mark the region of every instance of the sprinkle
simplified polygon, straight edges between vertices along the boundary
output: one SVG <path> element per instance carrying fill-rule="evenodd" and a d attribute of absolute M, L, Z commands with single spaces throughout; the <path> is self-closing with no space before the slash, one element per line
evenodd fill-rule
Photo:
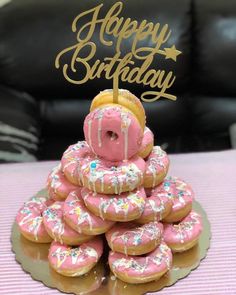
<path fill-rule="evenodd" d="M 132 243 L 136 246 L 140 244 L 141 244 L 142 240 L 140 236 L 141 235 L 135 235 L 134 238 L 134 243 Z"/>
<path fill-rule="evenodd" d="M 80 207 L 76 207 L 75 209 L 74 207 L 74 211 L 77 216 L 80 216 L 81 214 L 81 208 Z"/>
<path fill-rule="evenodd" d="M 96 162 L 91 162 L 90 167 L 90 169 L 96 169 L 96 165 L 97 167 Z"/>

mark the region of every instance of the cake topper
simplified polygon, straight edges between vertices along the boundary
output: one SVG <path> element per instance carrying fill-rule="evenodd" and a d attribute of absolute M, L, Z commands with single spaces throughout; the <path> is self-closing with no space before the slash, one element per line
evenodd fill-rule
<path fill-rule="evenodd" d="M 154 24 L 143 19 L 141 22 L 120 16 L 123 8 L 123 2 L 117 2 L 106 12 L 105 17 L 101 17 L 102 4 L 81 13 L 73 19 L 72 30 L 76 35 L 76 44 L 70 46 L 62 50 L 57 56 L 55 62 L 56 69 L 62 68 L 65 79 L 71 83 L 79 85 L 85 83 L 89 80 L 104 77 L 108 80 L 113 79 L 113 101 L 117 103 L 118 95 L 119 80 L 124 82 L 141 84 L 153 88 L 153 90 L 144 92 L 141 96 L 141 99 L 146 102 L 152 102 L 157 100 L 162 97 L 172 100 L 176 100 L 176 96 L 168 92 L 169 88 L 173 85 L 176 77 L 172 71 L 167 72 L 161 69 L 156 69 L 151 66 L 156 55 L 161 55 L 167 59 L 171 59 L 176 63 L 178 55 L 182 54 L 173 44 L 170 48 L 163 45 L 170 39 L 171 31 L 167 24 L 162 25 L 158 22 Z M 107 47 L 114 46 L 115 50 L 113 57 L 105 57 L 103 60 L 95 59 L 97 46 L 103 46 Z M 126 54 L 122 54 L 122 47 L 124 42 L 131 37 L 130 50 Z M 99 28 L 99 40 L 101 44 L 95 44 L 92 40 L 95 30 Z M 62 61 L 62 57 L 70 56 L 70 63 Z M 146 39 L 151 46 L 142 46 L 142 41 Z M 134 65 L 138 61 L 143 64 L 139 67 Z M 85 22 L 86 21 L 89 17 L 89 21 Z"/>

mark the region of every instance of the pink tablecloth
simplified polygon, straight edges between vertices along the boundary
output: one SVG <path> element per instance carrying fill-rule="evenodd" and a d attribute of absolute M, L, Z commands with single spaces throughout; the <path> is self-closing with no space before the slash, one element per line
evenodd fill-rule
<path fill-rule="evenodd" d="M 179 176 L 187 181 L 191 183 L 196 193 L 196 197 L 206 210 L 212 227 L 212 236 L 211 247 L 208 252 L 207 258 L 203 260 L 198 269 L 194 271 L 186 278 L 178 282 L 172 287 L 164 289 L 157 294 L 180 295 L 188 294 L 197 295 L 210 294 L 214 295 L 219 294 L 225 295 L 236 294 L 236 151 L 225 151 L 227 152 L 206 153 L 171 156 L 171 166 L 169 174 Z M 46 162 L 42 163 L 35 163 L 0 165 L 0 197 L 1 201 L 0 212 L 0 294 L 22 294 L 26 295 L 31 294 L 37 295 L 48 294 L 59 294 L 58 291 L 45 287 L 42 283 L 32 280 L 30 276 L 22 271 L 20 265 L 14 260 L 14 255 L 11 251 L 10 236 L 11 227 L 18 209 L 24 201 L 44 186 L 46 177 L 50 169 L 55 166 L 55 162 Z"/>

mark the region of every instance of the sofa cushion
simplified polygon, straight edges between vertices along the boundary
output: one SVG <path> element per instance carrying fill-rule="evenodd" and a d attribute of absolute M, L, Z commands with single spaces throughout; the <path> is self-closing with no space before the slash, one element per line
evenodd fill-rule
<path fill-rule="evenodd" d="M 36 101 L 30 96 L 25 93 L 17 91 L 1 86 L 0 87 L 0 106 L 1 104 L 0 113 L 0 162 L 21 162 L 34 161 L 36 160 L 39 146 L 39 137 L 40 133 L 39 122 L 39 108 Z"/>
<path fill-rule="evenodd" d="M 194 83 L 196 92 L 211 96 L 212 100 L 213 100 L 215 96 L 231 96 L 236 97 L 236 83 L 234 82 L 236 74 L 236 0 L 230 0 L 225 1 L 221 0 L 211 1 L 201 0 L 194 0 L 194 8 L 193 23 L 194 35 L 193 54 L 195 66 L 194 75 Z"/>

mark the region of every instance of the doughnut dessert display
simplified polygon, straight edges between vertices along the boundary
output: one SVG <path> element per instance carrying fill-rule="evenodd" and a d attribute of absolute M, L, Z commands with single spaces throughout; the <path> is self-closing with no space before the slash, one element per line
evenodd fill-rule
<path fill-rule="evenodd" d="M 89 274 L 99 265 L 103 265 L 112 273 L 108 276 L 127 284 L 142 284 L 166 279 L 172 276 L 171 271 L 178 269 L 175 264 L 175 257 L 183 252 L 187 253 L 197 247 L 204 229 L 201 214 L 194 207 L 194 193 L 190 185 L 180 178 L 167 175 L 170 163 L 169 157 L 162 147 L 154 144 L 154 134 L 146 125 L 146 118 L 144 109 L 139 99 L 127 90 L 118 90 L 118 100 L 113 103 L 113 90 L 105 90 L 96 96 L 91 104 L 90 113 L 86 116 L 83 127 L 85 139 L 69 146 L 63 154 L 60 162 L 49 174 L 46 180 L 46 188 L 48 197 L 33 197 L 21 207 L 17 215 L 16 220 L 19 231 L 25 239 L 37 243 L 48 243 L 48 263 L 50 267 L 50 274 L 54 277 L 65 278 L 82 277 Z"/>
<path fill-rule="evenodd" d="M 172 264 L 172 253 L 170 248 L 166 244 L 162 242 L 155 250 L 151 252 L 144 256 L 127 256 L 123 254 L 110 251 L 108 261 L 109 261 L 109 265 L 113 273 L 120 279 L 125 282 L 130 283 L 136 283 L 134 284 L 144 283 L 152 281 L 157 280 L 166 273 L 167 273 L 170 268 Z"/>
<path fill-rule="evenodd" d="M 145 171 L 143 184 L 145 188 L 153 188 L 155 187 L 163 181 L 167 174 L 169 166 L 169 159 L 165 151 L 164 152 L 160 146 L 154 146 L 150 153 L 147 157 L 146 162 L 146 167 Z"/>
<path fill-rule="evenodd" d="M 77 143 L 70 146 L 67 149 L 64 153 L 61 160 L 61 168 L 63 173 L 70 183 L 77 185 L 82 185 L 81 179 L 81 175 L 80 171 L 81 167 L 81 161 L 89 160 L 90 156 L 94 156 L 90 148 L 86 142 L 84 141 L 78 141 Z"/>
<path fill-rule="evenodd" d="M 118 89 L 118 100 L 117 98 L 118 105 L 122 106 L 131 111 L 138 120 L 143 130 L 144 130 L 146 122 L 146 116 L 144 108 L 140 100 L 133 94 L 129 91 L 125 89 Z M 101 91 L 93 100 L 91 104 L 90 111 L 91 112 L 101 106 L 113 103 L 113 89 L 106 89 L 108 90 Z"/>
<path fill-rule="evenodd" d="M 49 175 L 47 181 L 47 186 L 49 195 L 53 200 L 57 201 L 61 201 L 65 200 L 69 193 L 77 188 L 77 187 L 68 181 L 67 180 L 61 170 L 61 165 L 59 165 L 54 168 L 53 169 Z"/>
<path fill-rule="evenodd" d="M 84 125 L 84 132 L 85 138 L 93 152 L 98 156 L 112 162 L 126 160 L 138 153 L 143 137 L 143 130 L 138 120 L 130 110 L 120 105 L 111 104 L 109 105 L 102 105 L 94 110 L 85 118 Z"/>
<path fill-rule="evenodd" d="M 166 222 L 177 222 L 181 220 L 188 215 L 192 208 L 192 204 L 194 197 L 194 193 L 190 185 L 189 185 L 184 181 L 176 177 L 169 176 L 164 180 L 162 184 L 155 189 L 156 193 L 166 196 L 171 200 L 172 204 L 172 208 L 170 214 L 165 217 L 163 221 Z"/>
<path fill-rule="evenodd" d="M 100 158 L 98 159 L 94 157 L 88 162 L 86 158 L 86 163 L 83 164 L 81 168 L 82 182 L 84 186 L 93 191 L 98 193 L 111 194 L 117 194 L 119 195 L 124 192 L 128 192 L 132 191 L 142 185 L 143 181 L 143 176 L 145 169 L 145 162 L 140 156 L 135 156 L 127 161 L 113 162 L 109 162 Z"/>
<path fill-rule="evenodd" d="M 172 251 L 176 252 L 180 252 L 185 251 L 195 246 L 198 241 L 200 235 L 202 231 L 202 220 L 201 216 L 197 213 L 193 211 L 191 211 L 187 216 L 178 223 L 172 224 L 165 224 L 164 229 L 164 240 L 168 245 L 171 249 Z"/>
<path fill-rule="evenodd" d="M 66 245 L 62 245 L 57 242 L 52 242 L 49 251 L 48 260 L 49 258 L 49 263 L 53 269 L 57 272 L 65 276 L 80 276 L 90 271 L 96 264 L 100 258 L 102 254 L 103 250 L 103 243 L 101 237 L 97 237 L 89 242 L 84 243 L 77 247 L 72 248 Z"/>
<path fill-rule="evenodd" d="M 126 255 L 142 255 L 152 251 L 159 245 L 162 237 L 163 231 L 163 224 L 156 222 L 152 222 L 139 226 L 134 223 L 129 223 L 117 224 L 105 234 L 108 244 L 113 251 L 125 254 Z"/>
<path fill-rule="evenodd" d="M 131 192 L 127 192 L 112 196 L 113 195 L 98 194 L 84 187 L 81 191 L 81 195 L 84 201 L 87 208 L 97 216 L 108 220 L 124 222 L 134 220 L 140 217 L 144 211 L 145 205 L 146 196 L 144 188 L 141 187 Z"/>
<path fill-rule="evenodd" d="M 147 223 L 151 221 L 160 221 L 170 214 L 170 213 L 172 209 L 172 202 L 169 197 L 166 196 L 161 193 L 158 193 L 158 190 L 154 188 L 155 189 L 152 189 L 150 194 L 146 188 L 147 196 L 142 214 L 136 221 L 139 223 L 143 224 Z"/>
<path fill-rule="evenodd" d="M 154 135 L 152 131 L 146 126 L 145 127 L 143 135 L 143 140 L 142 138 L 141 146 L 138 153 L 139 156 L 145 159 L 151 152 L 153 148 L 154 144 Z"/>
<path fill-rule="evenodd" d="M 27 239 L 34 242 L 41 243 L 51 243 L 52 239 L 46 230 L 43 221 L 43 211 L 53 202 L 43 197 L 32 197 L 29 201 L 25 203 L 19 210 L 16 217 L 16 221 L 19 227 L 21 234 Z"/>
<path fill-rule="evenodd" d="M 57 201 L 54 203 L 45 210 L 43 212 L 43 223 L 46 230 L 55 242 L 56 241 L 60 242 L 61 244 L 74 245 L 78 245 L 82 244 L 82 243 L 92 239 L 92 237 L 91 236 L 79 233 L 74 230 L 64 222 L 63 212 L 64 202 Z"/>
<path fill-rule="evenodd" d="M 93 235 L 91 236 L 98 235 L 104 233 L 111 228 L 114 223 L 113 221 L 105 220 L 95 215 L 91 212 L 87 208 L 84 203 L 81 196 L 81 189 L 77 189 L 76 191 L 71 192 L 65 201 L 64 206 L 64 212 L 63 214 L 65 222 L 72 228 L 79 233 L 86 235 Z"/>

